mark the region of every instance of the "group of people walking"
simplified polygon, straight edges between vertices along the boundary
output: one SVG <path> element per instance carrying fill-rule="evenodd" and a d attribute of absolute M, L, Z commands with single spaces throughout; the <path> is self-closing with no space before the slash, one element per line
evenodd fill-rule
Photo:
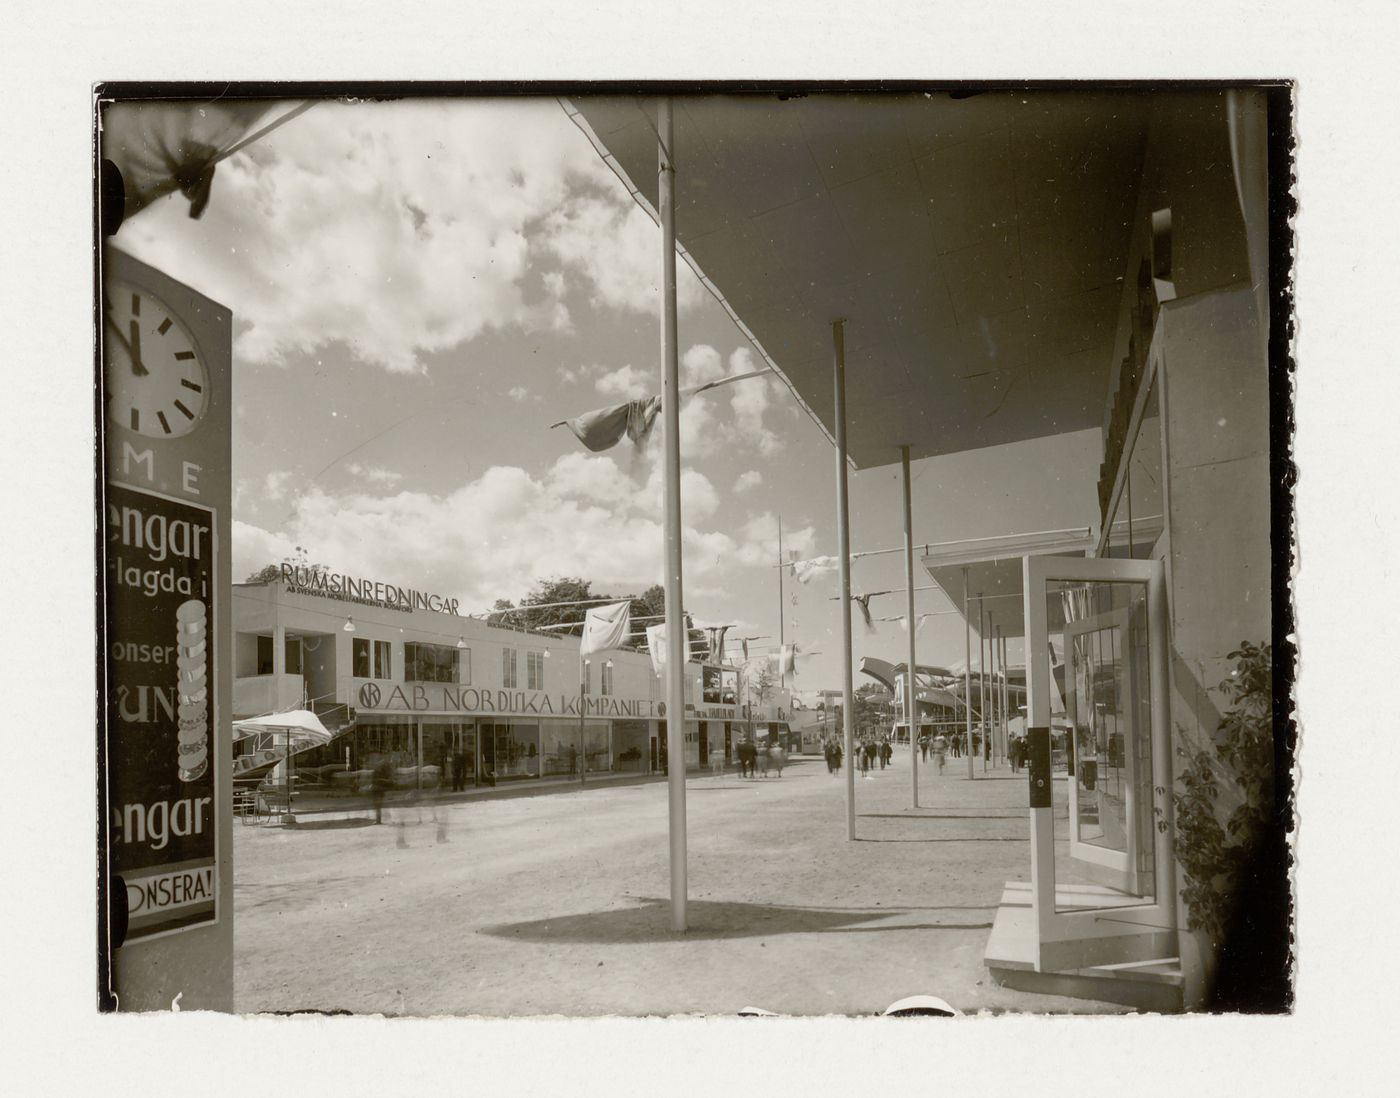
<path fill-rule="evenodd" d="M 746 740 L 740 740 L 735 746 L 735 755 L 740 767 L 741 777 L 767 777 L 771 766 L 780 778 L 787 759 L 786 750 L 779 744 L 765 747 Z"/>

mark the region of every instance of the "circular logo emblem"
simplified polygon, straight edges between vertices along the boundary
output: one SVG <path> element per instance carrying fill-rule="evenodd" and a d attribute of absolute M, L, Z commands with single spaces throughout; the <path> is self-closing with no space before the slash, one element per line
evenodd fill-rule
<path fill-rule="evenodd" d="M 377 684 L 371 683 L 364 683 L 359 690 L 359 700 L 361 707 L 368 709 L 377 708 L 381 700 L 381 691 Z"/>

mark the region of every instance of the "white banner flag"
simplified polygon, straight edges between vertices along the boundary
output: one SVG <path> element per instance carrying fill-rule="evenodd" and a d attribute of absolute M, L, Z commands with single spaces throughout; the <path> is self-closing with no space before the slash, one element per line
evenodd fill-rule
<path fill-rule="evenodd" d="M 646 632 L 648 647 L 654 672 L 659 675 L 663 672 L 666 665 L 666 628 L 665 623 L 647 626 Z"/>
<path fill-rule="evenodd" d="M 585 620 L 580 651 L 580 658 L 596 653 L 622 648 L 630 632 L 630 601 L 621 602 L 587 610 Z"/>

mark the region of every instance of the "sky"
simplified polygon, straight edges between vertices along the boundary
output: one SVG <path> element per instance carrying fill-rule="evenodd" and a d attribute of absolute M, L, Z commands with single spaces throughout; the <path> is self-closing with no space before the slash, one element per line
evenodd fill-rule
<path fill-rule="evenodd" d="M 542 578 L 579 575 L 607 593 L 635 594 L 662 580 L 661 435 L 592 455 L 557 420 L 660 390 L 660 233 L 552 97 L 352 103 L 323 102 L 219 165 L 206 214 L 193 221 L 179 195 L 160 201 L 124 224 L 114 243 L 232 309 L 234 314 L 233 551 L 235 581 L 288 556 L 456 597 L 469 612 L 523 596 Z M 779 589 L 777 536 L 801 557 L 837 552 L 833 446 L 773 375 L 725 386 L 687 401 L 682 410 L 685 605 L 699 623 L 729 624 L 757 650 L 783 636 L 800 654 L 799 690 L 840 689 L 840 630 L 835 575 Z M 1099 433 L 1089 432 L 914 462 L 914 533 L 916 544 L 1094 524 Z M 741 332 L 684 264 L 679 264 L 679 331 L 683 387 L 762 365 Z M 898 465 L 851 475 L 851 546 L 855 552 L 899 547 L 903 536 Z M 915 611 L 933 614 L 918 635 L 918 662 L 948 666 L 963 659 L 963 622 L 940 592 L 918 593 Z M 853 652 L 903 662 L 907 634 L 893 621 L 867 635 L 857 619 Z M 903 586 L 902 555 L 857 560 L 854 593 Z M 902 613 L 902 594 L 872 600 L 875 618 Z"/>

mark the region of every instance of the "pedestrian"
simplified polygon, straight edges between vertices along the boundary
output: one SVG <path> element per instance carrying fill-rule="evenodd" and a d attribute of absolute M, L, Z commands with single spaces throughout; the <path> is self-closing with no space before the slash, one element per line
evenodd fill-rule
<path fill-rule="evenodd" d="M 828 740 L 823 743 L 823 752 L 829 775 L 835 776 L 835 768 L 834 745 L 832 741 Z"/>
<path fill-rule="evenodd" d="M 948 748 L 947 740 L 941 734 L 936 736 L 933 742 L 933 752 L 939 775 L 944 773 Z"/>
<path fill-rule="evenodd" d="M 892 745 L 887 738 L 881 742 L 880 746 L 881 768 L 883 769 L 888 765 L 892 765 L 893 751 Z"/>
<path fill-rule="evenodd" d="M 372 764 L 371 783 L 371 795 L 375 816 L 375 824 L 383 823 L 383 807 L 386 794 L 393 784 L 393 771 L 389 758 L 385 755 L 378 755 Z"/>
<path fill-rule="evenodd" d="M 929 746 L 929 738 L 926 733 L 919 737 L 919 744 L 922 760 L 926 762 L 928 758 Z"/>
<path fill-rule="evenodd" d="M 838 740 L 832 743 L 832 749 L 834 768 L 834 774 L 838 776 L 841 770 L 843 755 L 843 750 Z"/>

